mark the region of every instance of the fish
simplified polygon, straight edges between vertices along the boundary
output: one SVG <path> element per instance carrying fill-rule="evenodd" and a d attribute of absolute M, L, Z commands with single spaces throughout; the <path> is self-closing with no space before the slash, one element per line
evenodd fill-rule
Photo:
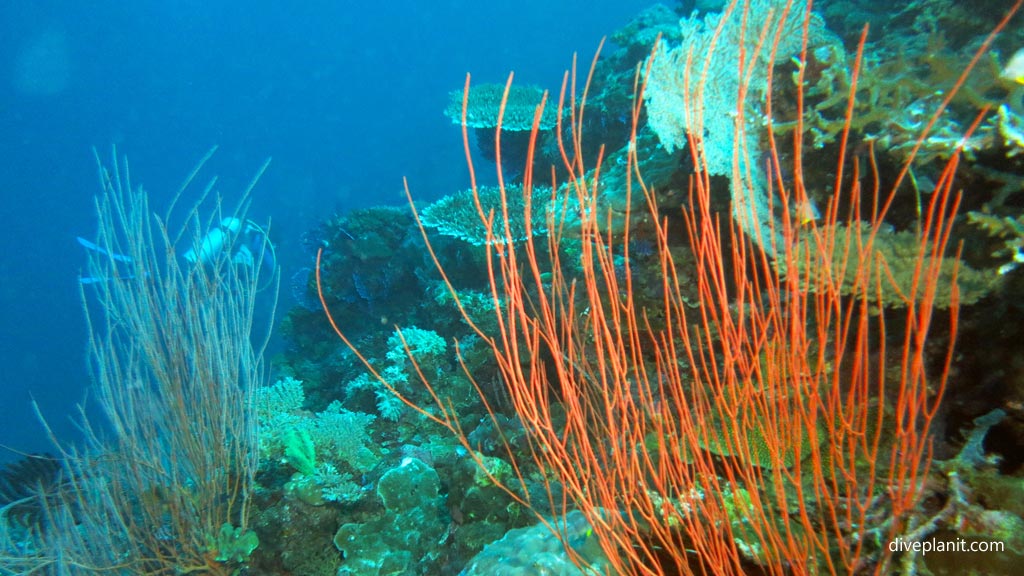
<path fill-rule="evenodd" d="M 821 219 L 821 214 L 813 200 L 809 197 L 806 197 L 801 200 L 797 201 L 793 207 L 793 215 L 800 226 L 808 226 Z"/>
<path fill-rule="evenodd" d="M 132 259 L 128 256 L 111 252 L 82 237 L 76 236 L 78 243 L 88 250 L 96 252 L 102 255 L 107 256 L 113 260 L 127 263 L 131 263 Z"/>
<path fill-rule="evenodd" d="M 79 276 L 79 284 L 86 285 L 104 283 L 117 280 L 130 280 L 136 277 L 133 275 L 123 275 L 125 276 L 109 277 L 81 276 Z"/>
<path fill-rule="evenodd" d="M 82 237 L 76 237 L 77 242 L 88 250 L 107 257 L 116 262 L 128 263 L 132 263 L 132 258 L 127 256 L 109 251 Z M 112 276 L 111 277 L 101 276 L 79 276 L 79 283 L 83 285 L 102 283 L 114 280 L 129 280 L 135 277 L 130 274 Z"/>

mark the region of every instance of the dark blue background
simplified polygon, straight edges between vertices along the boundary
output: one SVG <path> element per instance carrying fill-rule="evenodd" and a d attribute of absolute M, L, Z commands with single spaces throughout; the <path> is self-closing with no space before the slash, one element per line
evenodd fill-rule
<path fill-rule="evenodd" d="M 0 2 L 0 333 L 0 443 L 31 452 L 50 448 L 28 404 L 33 396 L 62 437 L 74 439 L 72 416 L 89 383 L 84 360 L 85 335 L 76 279 L 85 257 L 73 237 L 95 234 L 92 200 L 98 189 L 92 147 L 107 158 L 112 144 L 131 159 L 133 179 L 150 190 L 157 210 L 205 150 L 220 145 L 208 173 L 220 175 L 220 189 L 230 200 L 268 155 L 274 162 L 254 194 L 253 216 L 273 219 L 273 232 L 283 254 L 284 277 L 300 265 L 300 234 L 322 217 L 359 206 L 401 202 L 401 178 L 408 175 L 415 195 L 428 200 L 464 187 L 467 183 L 459 130 L 442 115 L 448 91 L 461 88 L 467 71 L 479 82 L 500 82 L 514 69 L 519 81 L 556 89 L 574 51 L 587 63 L 601 38 L 627 22 L 652 0 L 458 0 L 226 2 L 108 1 Z M 0 449 L 0 462 L 13 456 Z M 284 288 L 282 305 L 292 304 Z"/>

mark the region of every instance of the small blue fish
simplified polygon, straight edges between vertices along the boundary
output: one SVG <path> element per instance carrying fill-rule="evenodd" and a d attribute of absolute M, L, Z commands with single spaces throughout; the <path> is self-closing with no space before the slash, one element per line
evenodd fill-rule
<path fill-rule="evenodd" d="M 108 282 L 114 280 L 127 280 L 134 279 L 135 275 L 123 275 L 125 276 L 107 277 L 81 276 L 79 278 L 80 284 L 87 285 Z"/>
<path fill-rule="evenodd" d="M 109 251 L 88 240 L 81 237 L 75 237 L 79 244 L 88 250 L 107 257 L 116 262 L 120 262 L 130 264 L 133 260 L 127 256 Z M 79 283 L 85 285 L 103 283 L 114 280 L 129 280 L 135 277 L 131 274 L 121 274 L 109 277 L 103 276 L 79 276 Z"/>
<path fill-rule="evenodd" d="M 102 255 L 107 256 L 116 261 L 129 263 L 133 260 L 127 256 L 110 252 L 90 241 L 81 237 L 76 237 L 77 242 L 88 250 L 96 252 Z"/>

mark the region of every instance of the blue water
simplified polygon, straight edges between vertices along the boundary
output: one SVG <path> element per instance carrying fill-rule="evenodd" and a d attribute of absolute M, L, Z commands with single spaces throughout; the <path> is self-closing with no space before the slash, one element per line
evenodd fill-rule
<path fill-rule="evenodd" d="M 464 1 L 451 0 L 371 2 L 316 0 L 301 2 L 179 0 L 175 2 L 139 0 L 0 2 L 0 349 L 0 443 L 26 452 L 52 449 L 29 405 L 34 397 L 62 440 L 75 440 L 75 406 L 85 400 L 89 382 L 84 356 L 85 332 L 76 278 L 85 260 L 74 236 L 95 234 L 92 200 L 98 189 L 92 147 L 108 158 L 112 145 L 131 159 L 132 178 L 150 191 L 157 209 L 201 156 L 214 145 L 221 146 L 208 171 L 218 175 L 226 198 L 239 191 L 267 156 L 274 160 L 256 190 L 251 215 L 260 221 L 271 217 L 285 277 L 305 263 L 300 244 L 301 233 L 331 213 L 369 205 L 402 203 L 401 178 L 407 176 L 418 198 L 432 199 L 467 185 L 459 128 L 442 115 L 449 90 L 460 89 L 468 71 L 480 82 L 502 81 L 514 69 L 518 80 L 556 90 L 575 50 L 587 63 L 601 38 L 623 25 L 652 0 Z M 0 463 L 15 455 L 0 449 Z"/>

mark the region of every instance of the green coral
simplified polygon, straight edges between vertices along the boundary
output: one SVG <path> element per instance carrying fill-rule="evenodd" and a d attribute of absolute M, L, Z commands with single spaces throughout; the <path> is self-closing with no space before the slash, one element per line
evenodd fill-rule
<path fill-rule="evenodd" d="M 323 411 L 312 415 L 298 411 L 304 400 L 301 381 L 287 378 L 272 386 L 257 393 L 257 400 L 262 458 L 270 460 L 282 458 L 302 473 L 312 475 L 317 465 L 317 455 L 325 461 L 347 465 L 362 473 L 376 465 L 377 457 L 368 447 L 370 440 L 366 429 L 374 422 L 375 416 L 344 409 L 338 401 L 333 402 Z"/>
<path fill-rule="evenodd" d="M 392 390 L 392 388 L 408 398 L 420 391 L 419 387 L 410 386 L 410 381 L 418 381 L 417 368 L 428 378 L 435 378 L 442 374 L 450 359 L 447 355 L 448 348 L 444 338 L 433 331 L 410 326 L 394 332 L 387 341 L 388 348 L 385 355 L 388 364 L 379 369 L 379 377 L 365 372 L 345 384 L 345 389 L 349 396 L 365 391 L 372 391 L 379 416 L 386 420 L 398 421 L 405 412 L 405 404 Z"/>
<path fill-rule="evenodd" d="M 311 506 L 321 506 L 328 502 L 351 502 L 357 500 L 361 494 L 361 488 L 354 482 L 351 474 L 340 472 L 333 464 L 324 462 L 318 465 L 312 474 L 297 474 L 284 486 L 287 494 Z"/>
<path fill-rule="evenodd" d="M 301 381 L 287 377 L 270 386 L 257 389 L 255 396 L 256 413 L 260 425 L 259 432 L 260 459 L 266 461 L 284 458 L 287 451 L 287 432 L 295 430 L 305 419 L 301 412 L 305 397 Z"/>
<path fill-rule="evenodd" d="M 378 456 L 370 447 L 368 429 L 375 419 L 373 415 L 345 410 L 338 401 L 333 402 L 322 412 L 311 414 L 300 410 L 304 400 L 302 381 L 286 378 L 258 392 L 256 402 L 260 425 L 261 460 L 286 463 L 297 471 L 284 488 L 289 495 L 308 504 L 318 506 L 330 501 L 355 501 L 361 494 L 359 486 L 352 481 L 354 473 L 366 473 L 378 463 Z"/>
<path fill-rule="evenodd" d="M 292 428 L 284 431 L 282 438 L 285 448 L 285 457 L 288 463 L 294 467 L 299 473 L 309 476 L 315 474 L 316 464 L 316 453 L 313 441 L 307 429 Z"/>
<path fill-rule="evenodd" d="M 394 422 L 399 420 L 404 411 L 405 405 L 400 398 L 388 390 L 381 387 L 374 391 L 377 402 L 376 406 L 379 414 L 384 419 Z"/>
<path fill-rule="evenodd" d="M 491 292 L 468 289 L 457 289 L 454 296 L 448 286 L 439 280 L 431 288 L 434 303 L 447 308 L 465 322 L 467 318 L 478 328 L 486 334 L 496 334 L 498 327 L 496 315 L 496 307 L 504 311 L 506 307 L 504 299 L 495 300 Z M 456 296 L 458 300 L 456 304 Z"/>
<path fill-rule="evenodd" d="M 376 404 L 377 411 L 381 418 L 394 422 L 398 421 L 405 412 L 405 403 L 393 392 L 382 384 L 376 377 L 364 373 L 348 384 L 347 389 L 351 392 L 363 389 L 372 390 Z M 391 365 L 384 368 L 380 375 L 391 387 L 408 392 L 409 375 L 403 365 Z"/>
<path fill-rule="evenodd" d="M 432 330 L 419 329 L 413 325 L 406 328 L 398 329 L 388 340 L 389 349 L 386 355 L 387 359 L 393 363 L 393 368 L 386 371 L 390 373 L 399 372 L 404 373 L 396 379 L 404 383 L 410 380 L 418 381 L 417 371 L 429 379 L 434 379 L 440 376 L 449 363 L 450 359 L 447 354 L 447 344 L 444 338 Z"/>
<path fill-rule="evenodd" d="M 211 542 L 211 546 L 215 553 L 215 559 L 219 562 L 240 564 L 246 561 L 259 544 L 258 535 L 253 531 L 235 527 L 229 523 L 224 523 L 221 528 L 215 540 Z"/>

